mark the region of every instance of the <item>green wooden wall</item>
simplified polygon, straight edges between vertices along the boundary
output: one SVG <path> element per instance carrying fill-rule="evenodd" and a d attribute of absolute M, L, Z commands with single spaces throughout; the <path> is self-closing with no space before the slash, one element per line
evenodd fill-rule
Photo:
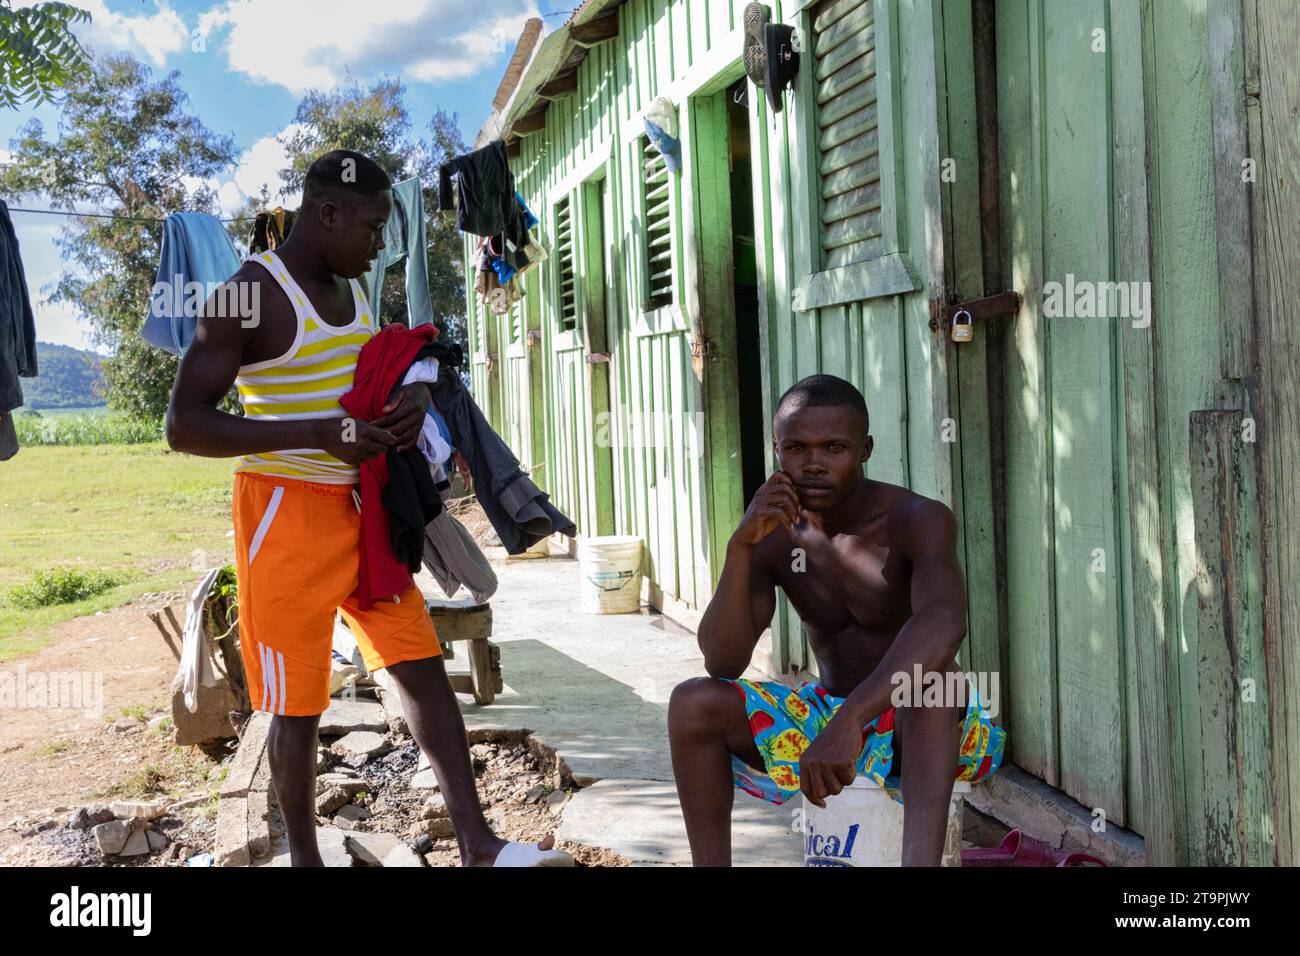
<path fill-rule="evenodd" d="M 535 208 L 546 243 L 556 200 L 567 195 L 581 222 L 590 222 L 592 195 L 582 184 L 604 177 L 608 366 L 585 365 L 587 330 L 558 332 L 552 262 L 535 272 L 540 341 L 526 360 L 542 367 L 545 455 L 539 480 L 586 534 L 594 533 L 602 507 L 613 516 L 609 532 L 640 534 L 647 541 L 648 573 L 665 595 L 697 609 L 705 603 L 720 567 L 717 556 L 744 509 L 727 420 L 741 413 L 726 382 L 735 372 L 724 317 L 710 306 L 728 306 L 730 291 L 714 279 L 731 265 L 720 261 L 731 218 L 706 167 L 726 160 L 719 98 L 726 84 L 740 77 L 740 3 L 635 0 L 622 7 L 620 36 L 594 47 L 579 71 L 578 93 L 551 105 L 545 131 L 526 137 L 512 167 L 522 194 Z M 882 279 L 907 291 L 863 299 L 847 285 L 821 290 L 818 308 L 792 308 L 797 287 L 822 270 L 812 234 L 817 220 L 815 111 L 811 84 L 787 96 L 787 109 L 773 117 L 760 94 L 749 97 L 756 233 L 766 384 L 763 407 L 743 411 L 763 418 L 766 444 L 774 399 L 798 378 L 823 370 L 846 376 L 863 390 L 871 409 L 876 448 L 869 474 L 947 499 L 949 493 L 934 462 L 929 309 L 924 289 L 926 216 L 926 164 L 934 158 L 934 74 L 897 51 L 932 44 L 929 7 L 879 3 L 888 48 L 877 61 L 891 95 L 881 146 L 882 179 L 888 180 L 891 269 Z M 641 220 L 640 111 L 661 93 L 678 103 L 687 168 L 672 180 L 676 300 L 671 309 L 644 312 Z M 484 354 L 509 342 L 509 323 L 472 305 L 475 349 Z M 779 650 L 793 667 L 809 666 L 797 620 L 784 604 L 776 627 Z M 512 374 L 500 355 L 491 375 L 484 361 L 475 364 L 474 386 L 497 394 Z M 593 414 L 592 389 L 600 374 L 608 374 L 608 419 Z M 809 4 L 788 5 L 776 15 L 811 28 Z M 608 484 L 596 480 L 595 455 L 607 445 L 612 459 Z M 692 362 L 692 344 L 705 335 L 718 351 Z M 928 141 L 928 148 L 906 149 L 903 144 Z M 526 403 L 496 398 L 507 409 Z"/>
<path fill-rule="evenodd" d="M 867 396 L 876 448 L 867 473 L 950 503 L 958 513 L 971 610 L 964 665 L 998 672 L 1014 762 L 1119 825 L 1147 835 L 1155 862 L 1263 862 L 1272 859 L 1267 787 L 1250 776 L 1251 759 L 1268 748 L 1267 691 L 1257 608 L 1235 606 L 1247 639 L 1243 664 L 1215 619 L 1228 594 L 1205 556 L 1233 537 L 1251 582 L 1253 477 L 1229 435 L 1244 415 L 1244 341 L 1221 318 L 1222 249 L 1215 244 L 1227 182 L 1216 164 L 1212 114 L 1241 90 L 1251 23 L 1239 1 L 999 0 L 995 18 L 1003 277 L 990 288 L 982 275 L 976 104 L 969 0 L 791 0 L 772 4 L 775 18 L 799 27 L 807 43 L 847 11 L 870 18 L 875 95 L 870 131 L 878 156 L 879 223 L 871 261 L 833 267 L 821 241 L 821 157 L 827 147 L 812 48 L 784 111 L 773 115 L 753 86 L 748 105 L 764 383 L 762 409 L 737 407 L 723 100 L 740 71 L 742 2 L 633 0 L 620 7 L 620 35 L 594 47 L 579 69 L 577 92 L 550 105 L 545 130 L 524 137 L 512 168 L 550 249 L 560 199 L 574 210 L 579 327 L 561 329 L 555 257 L 527 277 L 521 321 L 488 314 L 470 297 L 473 386 L 492 418 L 582 534 L 638 534 L 647 541 L 647 570 L 659 599 L 702 609 L 720 569 L 720 551 L 744 508 L 736 450 L 739 415 L 762 415 L 770 471 L 770 412 L 781 392 L 804 375 L 827 371 L 852 380 Z M 671 181 L 674 303 L 647 312 L 640 110 L 658 94 L 678 104 L 685 166 Z M 1144 329 L 1120 319 L 1044 316 L 1043 285 L 1069 276 L 1092 282 L 1151 281 L 1154 316 Z M 951 345 L 940 323 L 947 302 L 1018 290 L 1023 306 L 1004 323 L 1000 347 Z M 783 601 L 774 624 L 774 653 L 782 666 L 812 668 L 797 618 Z M 1239 676 L 1260 676 L 1264 705 L 1238 718 L 1233 689 Z M 1225 31 L 1236 38 L 1236 61 L 1223 53 Z M 1006 454 L 999 492 L 997 448 Z"/>

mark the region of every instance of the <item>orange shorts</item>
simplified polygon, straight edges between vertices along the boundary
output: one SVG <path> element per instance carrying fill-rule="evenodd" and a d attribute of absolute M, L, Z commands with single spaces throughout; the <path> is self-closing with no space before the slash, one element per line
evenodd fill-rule
<path fill-rule="evenodd" d="M 340 611 L 357 641 L 369 672 L 401 662 L 439 656 L 440 646 L 421 591 L 416 587 L 361 611 L 353 600 L 359 577 L 360 516 L 351 485 L 331 485 L 245 472 L 235 474 L 232 505 L 238 586 L 239 641 L 252 705 L 255 710 L 290 716 L 320 715 L 328 707 L 332 640 L 336 610 Z"/>

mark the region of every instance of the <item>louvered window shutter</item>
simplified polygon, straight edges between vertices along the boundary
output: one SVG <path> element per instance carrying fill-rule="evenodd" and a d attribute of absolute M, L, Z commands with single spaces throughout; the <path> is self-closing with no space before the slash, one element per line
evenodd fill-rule
<path fill-rule="evenodd" d="M 880 158 L 878 149 L 876 51 L 873 0 L 825 0 L 811 10 L 817 123 L 818 170 L 821 196 L 821 241 L 825 256 L 824 268 L 831 269 L 882 255 Z"/>
<path fill-rule="evenodd" d="M 575 259 L 570 201 L 567 197 L 556 204 L 556 245 L 555 250 L 559 288 L 559 324 L 561 332 L 577 328 L 577 312 L 576 285 L 574 265 Z"/>
<path fill-rule="evenodd" d="M 671 207 L 670 175 L 662 156 L 656 147 L 645 136 L 641 140 L 644 175 L 642 215 L 644 226 L 646 255 L 645 272 L 647 293 L 646 310 L 655 309 L 672 303 L 674 286 L 673 263 L 673 237 Z"/>

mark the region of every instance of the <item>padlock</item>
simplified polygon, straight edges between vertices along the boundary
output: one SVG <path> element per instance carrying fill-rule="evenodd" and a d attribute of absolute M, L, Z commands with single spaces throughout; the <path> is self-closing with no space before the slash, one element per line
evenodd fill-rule
<path fill-rule="evenodd" d="M 951 337 L 954 342 L 962 343 L 971 341 L 973 336 L 973 327 L 971 314 L 965 309 L 960 309 L 953 315 Z M 963 315 L 967 316 L 965 323 L 957 320 Z"/>

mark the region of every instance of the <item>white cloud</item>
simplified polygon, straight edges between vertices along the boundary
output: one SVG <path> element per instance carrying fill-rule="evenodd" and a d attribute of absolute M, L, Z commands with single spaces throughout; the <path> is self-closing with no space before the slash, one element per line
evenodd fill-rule
<path fill-rule="evenodd" d="M 160 0 L 143 3 L 147 10 L 151 6 L 153 11 L 143 14 L 127 14 L 110 11 L 103 0 L 75 0 L 75 5 L 91 14 L 91 23 L 73 26 L 73 30 L 80 41 L 98 53 L 125 51 L 147 60 L 157 67 L 161 67 L 169 55 L 188 49 L 191 43 L 190 29 L 176 12 Z M 29 6 L 36 0 L 24 0 L 19 6 Z"/>
<path fill-rule="evenodd" d="M 76 307 L 71 303 L 46 304 L 33 301 L 33 312 L 37 336 L 39 341 L 85 349 L 95 349 L 92 339 L 90 326 L 86 320 L 78 315 Z"/>
<path fill-rule="evenodd" d="M 415 0 L 400 4 L 359 4 L 353 0 L 230 0 L 224 6 L 204 14 L 198 22 L 210 52 L 224 47 L 229 68 L 261 82 L 282 86 L 298 95 L 311 88 L 328 90 L 346 81 L 349 74 L 362 83 L 385 75 L 423 81 L 459 79 L 504 66 L 528 17 L 539 15 L 535 0 Z"/>
<path fill-rule="evenodd" d="M 262 185 L 267 185 L 273 203 L 295 209 L 302 199 L 300 190 L 282 198 L 279 191 L 283 185 L 278 172 L 290 164 L 281 141 L 286 141 L 301 128 L 298 124 L 291 124 L 278 133 L 260 138 L 241 154 L 232 173 L 207 180 L 189 178 L 184 180 L 186 186 L 193 189 L 205 184 L 216 190 L 220 212 L 224 216 L 232 215 L 248 198 L 258 196 Z"/>

